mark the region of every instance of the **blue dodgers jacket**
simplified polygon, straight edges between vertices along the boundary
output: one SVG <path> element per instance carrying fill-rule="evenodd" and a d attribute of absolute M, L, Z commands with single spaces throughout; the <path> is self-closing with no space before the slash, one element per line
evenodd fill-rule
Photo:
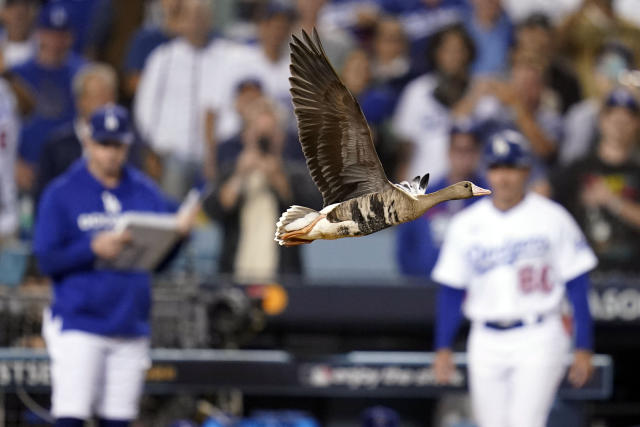
<path fill-rule="evenodd" d="M 62 175 L 53 181 L 45 190 L 40 203 L 35 226 L 34 249 L 41 271 L 52 278 L 54 285 L 54 298 L 51 308 L 52 316 L 62 318 L 62 330 L 79 330 L 106 336 L 144 336 L 149 334 L 150 292 L 151 274 L 141 271 L 119 271 L 96 268 L 96 257 L 91 248 L 91 240 L 96 233 L 111 229 L 120 214 L 127 211 L 168 212 L 175 211 L 176 206 L 165 197 L 151 180 L 139 171 L 129 166 L 124 167 L 122 178 L 118 186 L 112 189 L 105 188 L 89 171 L 85 159 L 76 162 Z"/>

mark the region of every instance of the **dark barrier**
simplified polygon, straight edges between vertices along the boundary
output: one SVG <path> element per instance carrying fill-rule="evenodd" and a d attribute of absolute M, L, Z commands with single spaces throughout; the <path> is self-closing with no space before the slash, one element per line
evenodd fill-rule
<path fill-rule="evenodd" d="M 302 357 L 284 351 L 238 350 L 169 350 L 157 349 L 152 351 L 153 364 L 147 375 L 146 392 L 154 394 L 174 394 L 178 392 L 203 392 L 229 388 L 260 395 L 289 395 L 293 396 L 411 398 L 436 397 L 446 392 L 465 390 L 467 379 L 465 354 L 455 354 L 457 368 L 450 386 L 440 386 L 436 384 L 432 369 L 433 353 L 411 352 L 353 352 L 335 355 Z M 10 392 L 20 388 L 28 391 L 41 392 L 49 390 L 50 382 L 48 358 L 42 350 L 2 349 L 0 353 L 0 389 Z M 611 395 L 613 370 L 611 358 L 605 355 L 596 355 L 594 359 L 595 373 L 590 382 L 582 389 L 574 389 L 564 381 L 560 390 L 560 396 L 569 399 L 606 399 Z"/>

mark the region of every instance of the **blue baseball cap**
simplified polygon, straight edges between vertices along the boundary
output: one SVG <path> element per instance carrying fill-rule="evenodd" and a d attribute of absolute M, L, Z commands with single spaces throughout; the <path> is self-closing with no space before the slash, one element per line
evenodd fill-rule
<path fill-rule="evenodd" d="M 130 118 L 126 108 L 111 104 L 96 110 L 89 120 L 91 138 L 99 143 L 103 143 L 116 141 L 128 145 L 132 143 L 134 138 L 130 123 Z"/>
<path fill-rule="evenodd" d="M 248 77 L 239 81 L 236 85 L 236 90 L 235 88 L 236 93 L 248 87 L 254 87 L 261 91 L 262 91 L 263 88 L 262 83 L 259 78 L 255 77 Z"/>
<path fill-rule="evenodd" d="M 361 415 L 361 427 L 399 427 L 399 415 L 394 409 L 383 406 L 373 406 L 365 409 Z"/>
<path fill-rule="evenodd" d="M 258 11 L 258 16 L 260 20 L 266 20 L 278 15 L 282 15 L 285 16 L 291 20 L 295 19 L 297 15 L 296 10 L 291 3 L 287 0 L 269 0 Z"/>
<path fill-rule="evenodd" d="M 451 124 L 449 130 L 449 135 L 460 134 L 469 134 L 479 139 L 481 128 L 481 123 L 477 120 L 473 118 L 468 117 L 466 118 L 459 118 L 454 120 Z"/>
<path fill-rule="evenodd" d="M 634 95 L 628 90 L 622 87 L 618 87 L 610 92 L 607 97 L 605 101 L 605 107 L 622 107 L 627 109 L 631 111 L 637 115 L 640 111 L 640 105 Z"/>
<path fill-rule="evenodd" d="M 38 20 L 37 27 L 45 29 L 63 31 L 67 31 L 71 29 L 71 18 L 69 10 L 64 4 L 58 3 L 48 3 L 42 7 Z"/>
<path fill-rule="evenodd" d="M 531 167 L 533 158 L 529 149 L 529 144 L 525 137 L 520 133 L 514 130 L 503 130 L 491 136 L 485 150 L 485 159 L 488 167 L 501 166 L 505 166 L 521 168 Z"/>

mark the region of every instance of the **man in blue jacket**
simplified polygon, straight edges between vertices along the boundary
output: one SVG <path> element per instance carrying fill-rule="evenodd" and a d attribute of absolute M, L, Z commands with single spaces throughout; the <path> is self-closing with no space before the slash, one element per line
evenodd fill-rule
<path fill-rule="evenodd" d="M 38 47 L 34 57 L 10 70 L 15 79 L 11 80 L 23 91 L 31 95 L 35 101 L 34 109 L 23 121 L 18 149 L 17 175 L 19 188 L 24 191 L 31 191 L 34 183 L 35 171 L 43 145 L 52 130 L 72 121 L 75 113 L 72 91 L 72 79 L 85 64 L 85 60 L 70 51 L 73 38 L 71 27 L 71 14 L 66 6 L 58 2 L 48 2 L 42 9 L 38 18 L 36 35 L 38 40 Z"/>
<path fill-rule="evenodd" d="M 121 107 L 109 105 L 96 111 L 90 119 L 90 131 L 84 139 L 85 158 L 79 160 L 45 189 L 39 208 L 35 231 L 34 248 L 41 270 L 52 278 L 54 285 L 54 298 L 51 306 L 44 316 L 43 331 L 51 359 L 52 388 L 52 411 L 58 427 L 83 426 L 85 420 L 96 414 L 101 427 L 127 426 L 136 417 L 146 369 L 148 365 L 150 292 L 150 273 L 143 271 L 118 271 L 100 267 L 101 261 L 115 259 L 132 237 L 110 230 L 122 212 L 131 211 L 172 212 L 173 208 L 149 178 L 125 163 L 129 146 L 133 138 L 127 111 Z M 190 229 L 194 212 L 177 214 L 180 231 L 186 235 Z"/>
<path fill-rule="evenodd" d="M 455 214 L 479 200 L 477 197 L 468 199 L 451 201 L 437 205 L 430 209 L 421 217 L 416 220 L 402 224 L 397 228 L 396 253 L 398 264 L 401 272 L 405 275 L 425 278 L 429 277 L 437 259 L 448 225 Z M 447 174 L 429 185 L 428 192 L 432 193 L 462 180 L 469 180 L 484 188 L 489 187 L 483 174 L 481 174 L 481 154 L 482 150 L 481 123 L 466 119 L 460 119 L 453 122 L 449 131 L 449 148 L 448 152 L 449 168 Z"/>

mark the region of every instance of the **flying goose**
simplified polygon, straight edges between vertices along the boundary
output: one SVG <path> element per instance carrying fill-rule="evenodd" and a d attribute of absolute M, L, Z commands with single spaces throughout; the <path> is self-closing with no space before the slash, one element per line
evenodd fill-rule
<path fill-rule="evenodd" d="M 275 241 L 284 246 L 292 246 L 309 243 L 317 239 L 332 239 L 367 235 L 391 226 L 416 219 L 436 204 L 449 200 L 461 199 L 490 194 L 489 190 L 481 188 L 468 181 L 462 181 L 434 193 L 424 194 L 430 175 L 418 176 L 410 183 L 393 184 L 387 178 L 375 150 L 369 128 L 358 103 L 342 82 L 326 57 L 318 35 L 314 28 L 312 41 L 308 34 L 302 29 L 303 41 L 294 35 L 291 44 L 291 76 L 289 80 L 301 144 L 311 176 L 323 196 L 324 208 L 320 211 L 301 206 L 292 206 L 282 214 L 276 225 Z"/>

